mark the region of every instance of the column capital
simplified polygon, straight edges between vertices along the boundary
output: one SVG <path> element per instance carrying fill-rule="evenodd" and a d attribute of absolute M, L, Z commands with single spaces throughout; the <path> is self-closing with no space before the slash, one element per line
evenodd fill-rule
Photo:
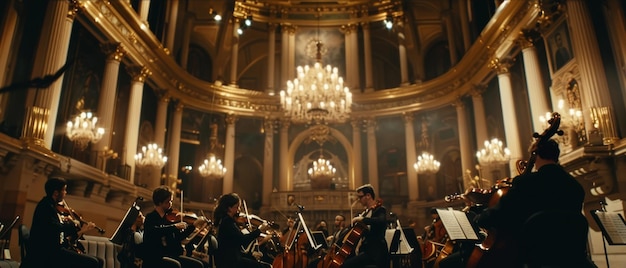
<path fill-rule="evenodd" d="M 366 21 L 362 22 L 361 21 L 360 25 L 364 32 L 365 31 L 369 31 L 371 26 L 370 22 Z"/>
<path fill-rule="evenodd" d="M 495 58 L 490 61 L 489 66 L 491 68 L 495 70 L 497 74 L 503 74 L 508 73 L 510 72 L 509 68 L 513 65 L 514 61 L 514 60 L 510 58 Z"/>
<path fill-rule="evenodd" d="M 131 76 L 133 81 L 136 82 L 145 82 L 145 79 L 153 73 L 146 67 L 142 66 L 128 66 L 127 69 L 128 72 Z"/>
<path fill-rule="evenodd" d="M 288 130 L 291 124 L 291 121 L 287 118 L 282 118 L 284 119 L 280 119 L 280 126 L 281 130 Z"/>
<path fill-rule="evenodd" d="M 463 102 L 461 97 L 459 96 L 452 102 L 452 106 L 456 107 L 458 109 L 465 107 L 465 103 Z"/>
<path fill-rule="evenodd" d="M 291 24 L 280 23 L 281 29 L 281 33 L 295 34 L 295 32 L 297 28 L 298 27 Z"/>
<path fill-rule="evenodd" d="M 228 114 L 227 116 L 226 114 L 225 121 L 227 125 L 231 125 L 235 124 L 238 118 L 235 114 Z"/>
<path fill-rule="evenodd" d="M 171 101 L 176 104 L 174 106 L 176 112 L 182 112 L 185 106 L 184 105 L 181 101 L 176 99 L 172 99 Z"/>
<path fill-rule="evenodd" d="M 487 87 L 486 85 L 480 84 L 474 84 L 468 93 L 473 97 L 482 97 L 482 94 L 486 91 Z"/>
<path fill-rule="evenodd" d="M 360 119 L 354 119 L 350 121 L 351 127 L 352 125 L 353 130 L 358 130 L 362 124 L 364 122 Z"/>
<path fill-rule="evenodd" d="M 524 29 L 526 30 L 522 30 L 519 37 L 516 41 L 522 48 L 523 49 L 534 47 L 534 42 L 540 38 L 541 37 L 539 32 L 535 29 Z"/>
<path fill-rule="evenodd" d="M 276 120 L 273 118 L 265 117 L 263 123 L 264 129 L 266 133 L 273 133 L 276 124 Z"/>
<path fill-rule="evenodd" d="M 414 118 L 414 114 L 411 112 L 403 112 L 402 114 L 404 121 L 405 124 L 413 123 Z"/>
<path fill-rule="evenodd" d="M 83 9 L 83 7 L 81 3 L 77 0 L 70 0 L 69 3 L 68 9 L 67 18 L 73 21 L 78 13 Z"/>
<path fill-rule="evenodd" d="M 277 29 L 278 25 L 277 23 L 269 22 L 267 24 L 268 28 L 268 32 L 273 32 Z"/>
<path fill-rule="evenodd" d="M 126 53 L 126 51 L 121 43 L 102 43 L 104 44 L 100 44 L 100 47 L 107 57 L 107 60 L 114 60 L 120 62 L 121 62 Z"/>
<path fill-rule="evenodd" d="M 348 25 L 343 25 L 340 27 L 340 31 L 346 35 L 348 35 L 356 33 L 357 29 L 358 29 L 358 25 L 354 24 L 346 24 Z"/>
<path fill-rule="evenodd" d="M 375 119 L 376 118 L 371 117 L 369 118 L 367 118 L 363 121 L 365 121 L 365 124 L 367 128 L 375 128 L 377 127 L 377 123 Z"/>

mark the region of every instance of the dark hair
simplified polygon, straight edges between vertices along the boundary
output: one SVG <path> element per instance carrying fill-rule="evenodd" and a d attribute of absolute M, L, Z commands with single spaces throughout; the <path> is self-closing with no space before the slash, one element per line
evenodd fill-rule
<path fill-rule="evenodd" d="M 370 194 L 373 200 L 374 198 L 375 200 L 375 195 L 373 187 L 371 184 L 367 184 L 363 185 L 358 188 L 357 188 L 356 192 L 361 192 L 364 194 Z"/>
<path fill-rule="evenodd" d="M 535 151 L 537 155 L 544 159 L 551 160 L 558 162 L 559 154 L 560 156 L 560 151 L 558 143 L 555 140 L 551 139 L 543 143 L 539 144 Z"/>
<path fill-rule="evenodd" d="M 335 216 L 340 216 L 342 219 L 342 221 L 345 221 L 346 218 L 345 217 L 343 214 L 338 214 Z"/>
<path fill-rule="evenodd" d="M 228 209 L 229 208 L 235 205 L 240 202 L 240 197 L 235 193 L 229 193 L 231 194 L 226 194 L 221 196 L 218 201 L 217 205 L 214 211 L 214 223 L 217 227 L 218 226 L 223 218 L 227 217 L 227 213 Z"/>
<path fill-rule="evenodd" d="M 67 182 L 65 179 L 61 178 L 53 177 L 55 178 L 50 178 L 46 181 L 45 186 L 45 191 L 47 196 L 52 196 L 55 190 L 56 191 L 62 191 L 63 187 L 67 186 Z"/>
<path fill-rule="evenodd" d="M 153 203 L 158 206 L 159 205 L 164 202 L 170 200 L 173 194 L 172 192 L 168 186 L 160 186 L 154 190 L 152 195 Z"/>

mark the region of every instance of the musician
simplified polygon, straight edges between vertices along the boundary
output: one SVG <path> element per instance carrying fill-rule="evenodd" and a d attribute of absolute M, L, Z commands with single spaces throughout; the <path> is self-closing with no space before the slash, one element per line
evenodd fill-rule
<path fill-rule="evenodd" d="M 145 217 L 141 211 L 140 211 L 137 216 L 136 220 L 130 227 L 123 231 L 124 233 L 124 240 L 122 244 L 122 248 L 118 254 L 117 258 L 120 262 L 122 268 L 139 268 L 142 266 L 144 254 L 143 247 L 143 241 L 144 225 Z"/>
<path fill-rule="evenodd" d="M 334 223 L 334 230 L 333 234 L 327 237 L 327 241 L 328 241 L 330 246 L 335 244 L 340 247 L 346 234 L 349 232 L 350 228 L 349 229 L 346 225 L 345 219 L 345 215 L 339 214 L 335 216 Z"/>
<path fill-rule="evenodd" d="M 182 240 L 194 231 L 196 224 L 190 225 L 183 221 L 172 222 L 165 216 L 172 211 L 173 192 L 166 186 L 160 186 L 153 191 L 152 199 L 155 206 L 154 210 L 146 215 L 144 226 L 144 249 L 146 253 L 143 262 L 143 268 L 179 267 L 186 268 L 203 268 L 202 262 L 196 259 L 182 255 L 183 253 Z"/>
<path fill-rule="evenodd" d="M 387 243 L 385 239 L 385 232 L 387 228 L 387 221 L 386 217 L 387 213 L 386 208 L 380 205 L 376 198 L 373 185 L 367 184 L 360 187 L 356 190 L 359 203 L 366 208 L 365 213 L 352 219 L 352 225 L 361 222 L 368 226 L 369 230 L 362 238 L 360 245 L 356 247 L 357 255 L 347 259 L 342 267 L 363 267 L 367 265 L 374 265 L 379 268 L 384 268 L 389 267 L 390 259 Z"/>
<path fill-rule="evenodd" d="M 74 242 L 84 234 L 91 230 L 96 226 L 92 221 L 79 227 L 72 221 L 65 221 L 59 213 L 57 208 L 64 199 L 67 193 L 67 181 L 61 178 L 49 178 L 45 184 L 45 188 L 46 196 L 38 203 L 33 216 L 33 220 L 30 235 L 27 255 L 20 266 L 25 268 L 34 267 L 50 267 L 56 265 L 63 265 L 63 267 L 103 267 L 104 260 L 98 258 L 90 255 L 79 252 L 76 248 L 68 247 L 68 238 L 72 238 Z"/>
<path fill-rule="evenodd" d="M 581 213 L 585 193 L 582 186 L 557 162 L 560 152 L 557 141 L 548 140 L 539 144 L 534 144 L 532 149 L 536 154 L 535 166 L 538 172 L 530 173 L 525 173 L 514 178 L 511 187 L 505 195 L 501 197 L 497 205 L 486 210 L 478 216 L 477 222 L 479 226 L 487 229 L 492 228 L 498 230 L 498 236 L 503 232 L 513 235 L 514 241 L 522 241 L 516 235 L 520 234 L 524 223 L 530 216 L 540 211 L 555 210 L 574 213 Z M 520 244 L 515 246 L 519 249 L 523 250 Z"/>
<path fill-rule="evenodd" d="M 325 220 L 321 220 L 316 224 L 315 231 L 321 231 L 324 235 L 324 237 L 328 237 L 329 235 L 327 222 Z"/>
<path fill-rule="evenodd" d="M 260 262 L 244 257 L 242 250 L 242 246 L 248 245 L 255 239 L 260 236 L 261 232 L 265 232 L 269 228 L 267 223 L 263 223 L 255 230 L 244 235 L 237 224 L 235 217 L 239 215 L 239 209 L 241 205 L 241 198 L 235 193 L 229 193 L 221 196 L 215 209 L 214 214 L 214 220 L 217 228 L 217 234 L 218 248 L 215 255 L 215 261 L 217 268 L 228 267 L 263 267 Z"/>

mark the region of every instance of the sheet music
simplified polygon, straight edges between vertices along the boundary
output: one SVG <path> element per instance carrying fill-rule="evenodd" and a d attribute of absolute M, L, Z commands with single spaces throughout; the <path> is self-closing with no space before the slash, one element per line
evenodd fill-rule
<path fill-rule="evenodd" d="M 617 213 L 598 211 L 593 211 L 593 214 L 599 223 L 608 239 L 611 244 L 626 244 L 626 224 L 623 219 L 621 215 Z"/>
<path fill-rule="evenodd" d="M 448 235 L 451 240 L 477 240 L 479 239 L 467 217 L 464 212 L 455 210 L 448 208 L 447 210 L 443 209 L 437 209 L 438 214 L 445 228 Z"/>

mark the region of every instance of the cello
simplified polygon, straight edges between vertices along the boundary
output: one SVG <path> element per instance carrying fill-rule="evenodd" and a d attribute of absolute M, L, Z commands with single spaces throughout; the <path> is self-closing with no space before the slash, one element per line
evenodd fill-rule
<path fill-rule="evenodd" d="M 466 268 L 485 267 L 506 267 L 513 266 L 517 259 L 510 256 L 515 256 L 518 250 L 515 242 L 514 234 L 506 232 L 499 232 L 493 228 L 487 231 L 487 236 L 482 243 L 476 246 L 473 250 L 466 264 Z M 519 174 L 523 175 L 531 173 L 536 160 L 536 150 L 542 144 L 547 142 L 554 134 L 563 135 L 563 131 L 559 129 L 561 119 L 559 114 L 554 112 L 548 122 L 550 126 L 541 134 L 534 133 L 532 137 L 536 140 L 531 151 L 529 160 L 525 162 L 521 160 L 517 161 L 516 167 Z M 510 178 L 506 178 L 496 183 L 489 192 L 489 199 L 488 206 L 493 207 L 499 202 L 500 198 L 506 194 L 512 185 L 514 179 Z"/>
<path fill-rule="evenodd" d="M 345 261 L 356 249 L 360 240 L 368 230 L 368 228 L 365 224 L 361 222 L 357 222 L 346 235 L 342 244 L 340 247 L 335 244 L 332 246 L 322 261 L 319 262 L 317 268 L 338 268 L 342 266 Z M 382 204 L 381 200 L 377 199 L 375 205 L 366 209 L 366 210 L 359 214 L 359 216 L 367 215 L 371 211 L 381 206 Z"/>

